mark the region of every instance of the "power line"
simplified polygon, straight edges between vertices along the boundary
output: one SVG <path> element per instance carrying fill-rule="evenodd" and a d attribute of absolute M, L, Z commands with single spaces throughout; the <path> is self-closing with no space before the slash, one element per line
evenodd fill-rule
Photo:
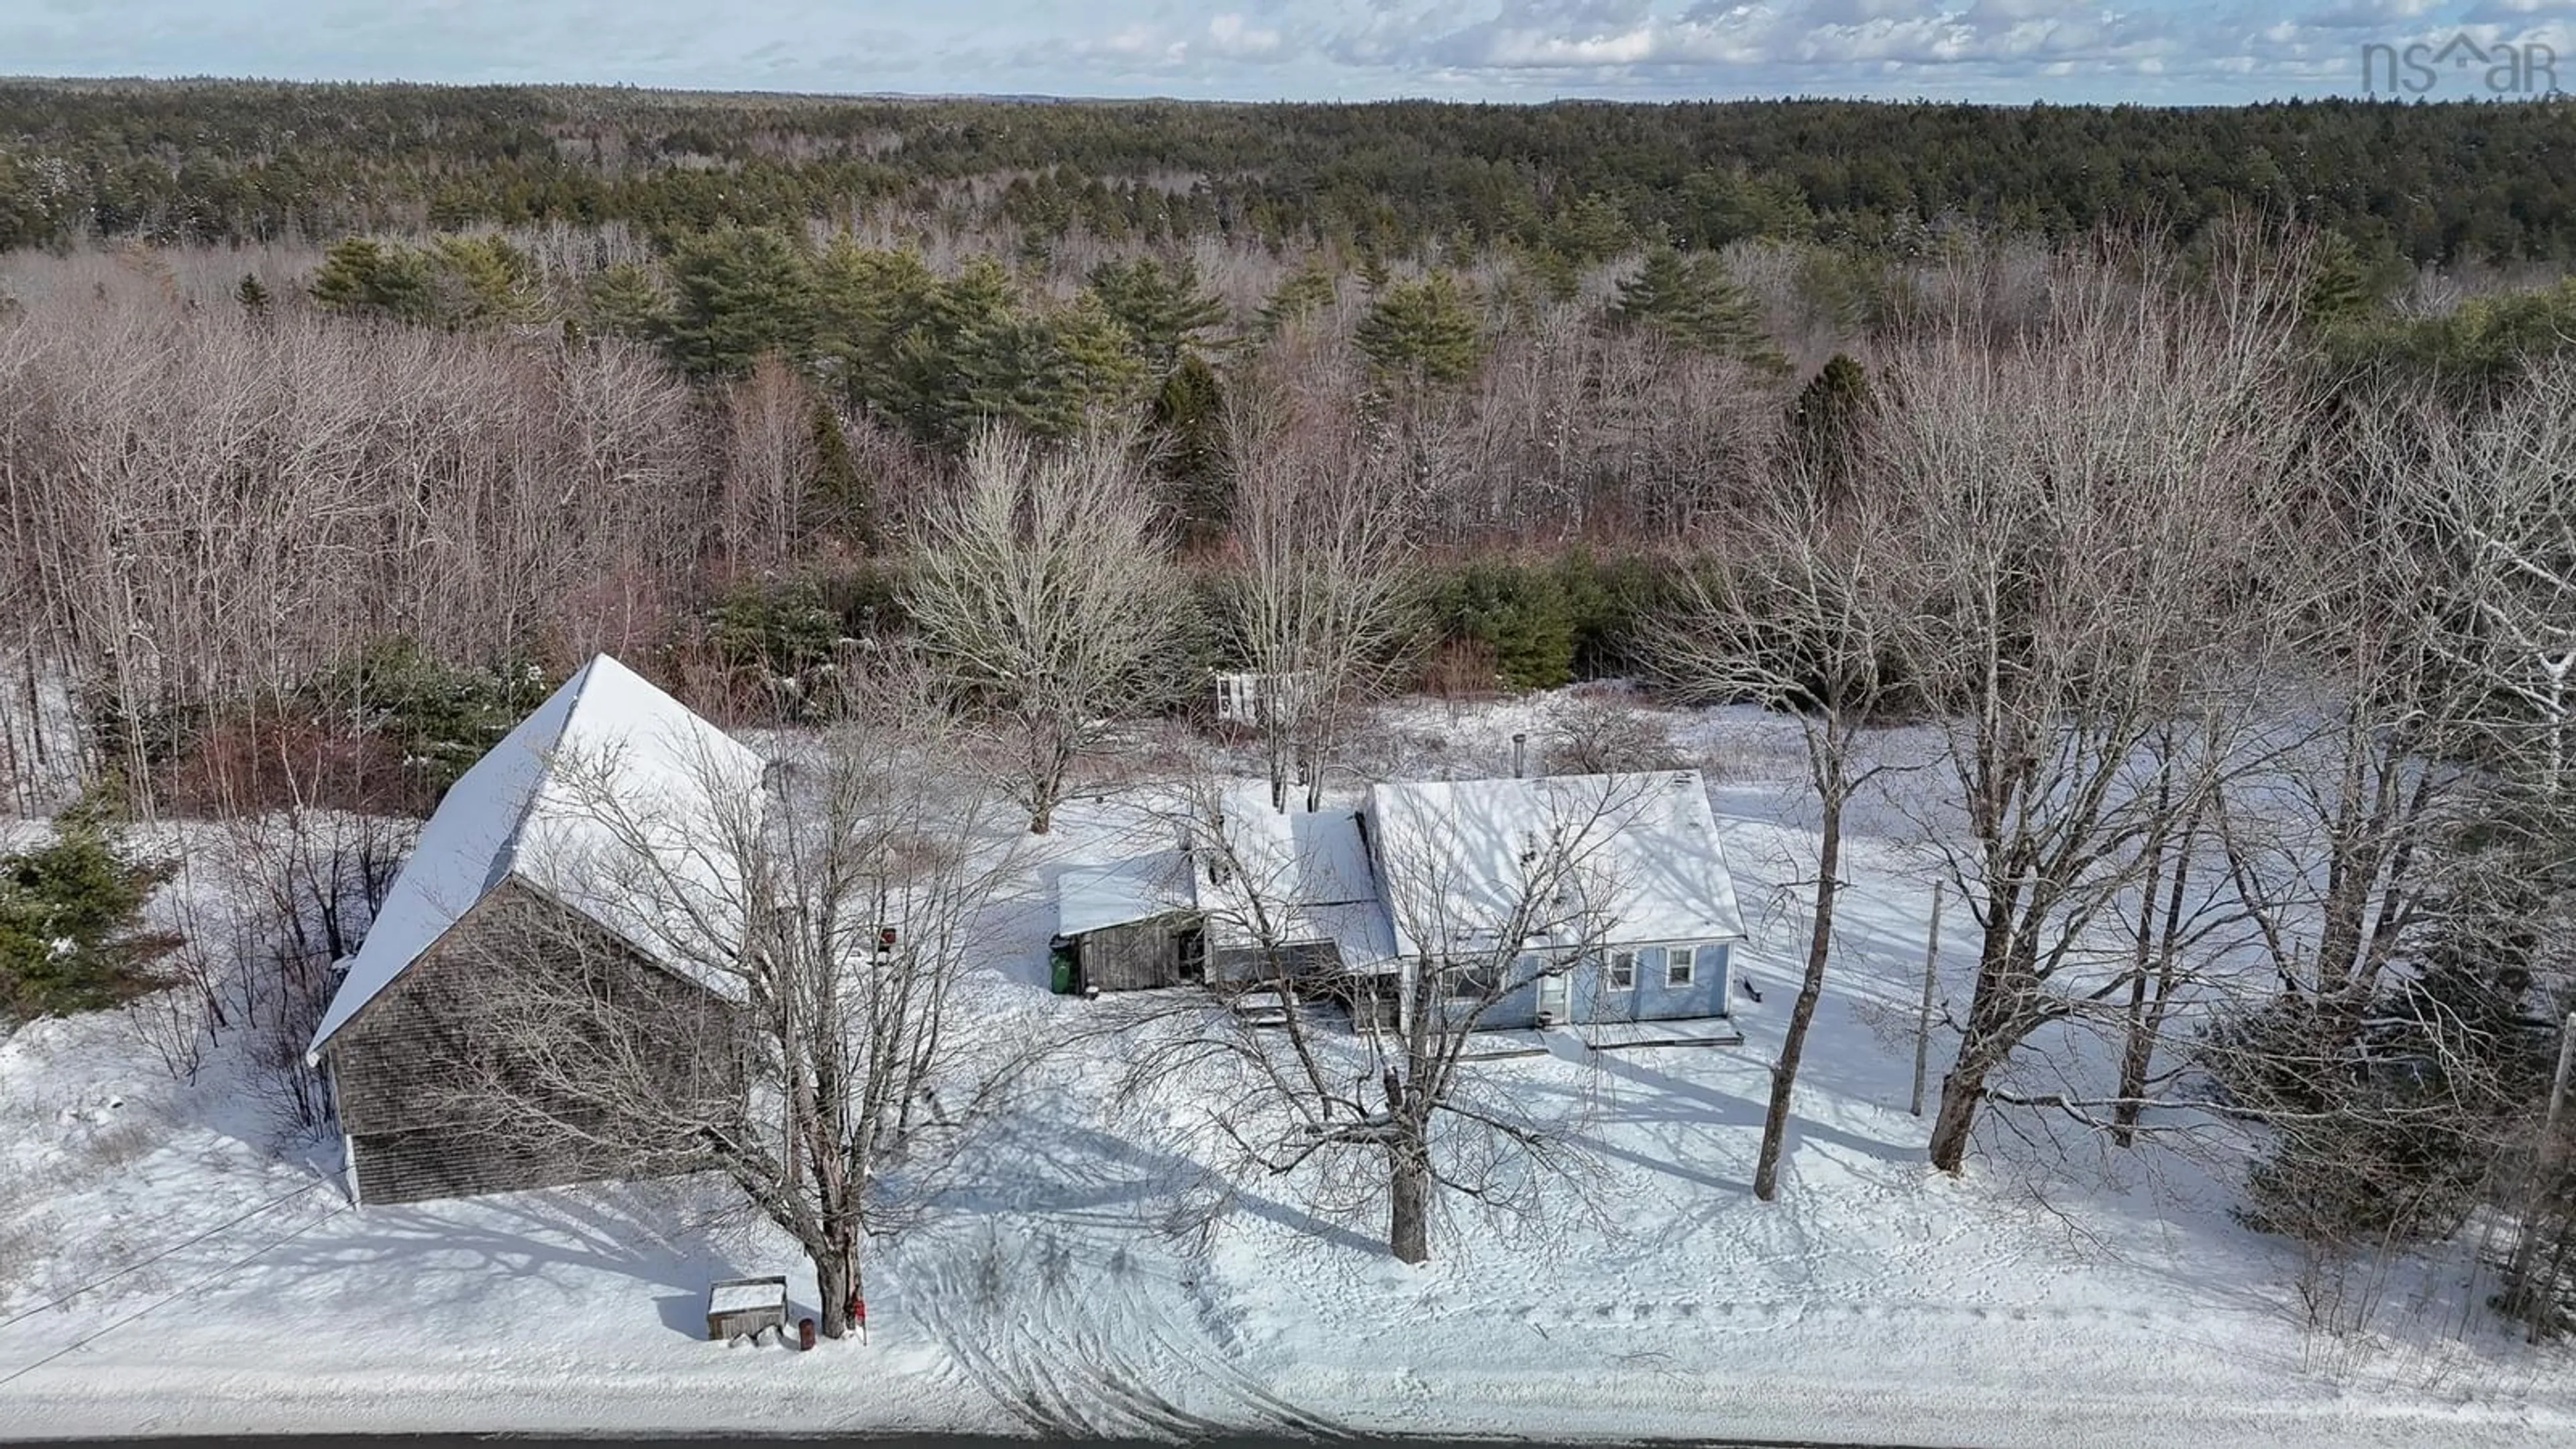
<path fill-rule="evenodd" d="M 275 1239 L 210 1275 L 68 1344 L 52 1353 L 0 1377 L 0 1385 L 5 1385 L 163 1307 L 206 1287 L 214 1285 L 272 1250 L 305 1234 L 349 1208 L 344 1203 L 294 1231 Z"/>
<path fill-rule="evenodd" d="M 274 1207 L 328 1184 L 328 1179 L 317 1179 L 259 1205 L 236 1217 L 194 1237 L 76 1288 L 49 1302 L 0 1320 L 0 1330 L 26 1319 L 70 1303 L 80 1296 L 222 1233 Z"/>

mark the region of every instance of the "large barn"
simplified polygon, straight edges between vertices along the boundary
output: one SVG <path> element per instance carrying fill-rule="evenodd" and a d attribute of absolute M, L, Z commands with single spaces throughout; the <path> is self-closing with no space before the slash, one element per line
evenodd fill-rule
<path fill-rule="evenodd" d="M 726 833 L 756 825 L 762 797 L 761 758 L 610 657 L 598 655 L 454 783 L 428 821 L 314 1035 L 308 1057 L 329 1072 L 346 1141 L 350 1190 L 361 1203 L 394 1203 L 629 1176 L 633 1163 L 507 1130 L 523 1110 L 477 1083 L 495 1081 L 496 1044 L 475 1007 L 506 999 L 538 951 L 582 953 L 586 979 L 633 1011 L 722 1016 L 740 996 L 735 979 L 720 968 L 724 938 L 741 941 L 738 855 L 721 847 Z M 732 1064 L 695 1051 L 673 1053 L 666 1068 L 690 1090 L 730 1090 Z M 669 907 L 674 885 L 690 902 L 679 925 Z"/>

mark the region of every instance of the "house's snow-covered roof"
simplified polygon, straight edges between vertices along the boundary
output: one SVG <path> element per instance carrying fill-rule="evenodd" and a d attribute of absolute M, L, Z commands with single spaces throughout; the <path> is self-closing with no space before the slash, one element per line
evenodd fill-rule
<path fill-rule="evenodd" d="M 1695 770 L 1649 773 L 1382 784 L 1371 789 L 1371 824 L 1396 946 L 1403 955 L 1489 952 L 1506 928 L 1529 930 L 1528 945 L 1728 940 L 1745 934 L 1703 779 Z"/>
<path fill-rule="evenodd" d="M 758 818 L 761 758 L 604 653 L 596 656 L 452 785 L 423 829 L 312 1040 L 312 1056 L 501 882 L 514 878 L 580 912 L 657 959 L 721 991 L 733 984 L 697 966 L 712 939 L 741 929 L 739 866 L 722 828 Z"/>
<path fill-rule="evenodd" d="M 1132 924 L 1194 909 L 1187 854 L 1172 850 L 1114 862 L 1066 867 L 1057 874 L 1058 934 L 1069 937 L 1111 927 Z"/>
<path fill-rule="evenodd" d="M 1356 813 L 1347 809 L 1283 812 L 1272 808 L 1265 788 L 1249 787 L 1226 795 L 1215 827 L 1223 833 L 1225 849 L 1206 852 L 1230 867 L 1213 873 L 1203 863 L 1193 887 L 1215 944 L 1232 947 L 1255 946 L 1266 931 L 1278 945 L 1330 942 L 1339 946 L 1346 966 L 1361 967 L 1391 957 L 1394 945 L 1378 905 L 1363 827 Z"/>

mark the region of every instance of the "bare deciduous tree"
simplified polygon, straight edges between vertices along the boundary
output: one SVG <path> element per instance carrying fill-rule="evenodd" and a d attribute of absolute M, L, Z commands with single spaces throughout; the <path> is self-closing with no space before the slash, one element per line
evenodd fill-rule
<path fill-rule="evenodd" d="M 1885 767 L 1864 758 L 1862 734 L 1905 696 L 1895 666 L 1895 639 L 1914 605 L 1907 592 L 1921 548 L 1883 498 L 1867 493 L 1838 501 L 1808 478 L 1793 475 L 1736 515 L 1717 534 L 1724 554 L 1711 568 L 1692 575 L 1677 605 L 1650 627 L 1649 654 L 1662 676 L 1689 697 L 1718 702 L 1747 701 L 1787 712 L 1798 722 L 1820 814 L 1814 905 L 1803 975 L 1775 1066 L 1754 1179 L 1755 1195 L 1766 1202 L 1775 1196 L 1796 1075 L 1829 965 L 1841 877 L 1845 807 Z"/>
<path fill-rule="evenodd" d="M 1047 832 L 1076 762 L 1109 735 L 1115 715 L 1149 706 L 1167 692 L 1181 595 L 1159 530 L 1153 494 L 1126 438 L 1093 434 L 1041 455 L 1027 440 L 993 429 L 975 439 L 956 492 L 923 512 L 914 529 L 918 554 L 908 602 L 913 619 L 935 655 L 972 694 L 975 706 L 1007 723 L 1017 761 L 1010 778 L 1034 834 Z"/>
<path fill-rule="evenodd" d="M 1229 582 L 1225 614 L 1236 646 L 1255 677 L 1254 724 L 1259 731 L 1274 809 L 1286 810 L 1291 779 L 1304 785 L 1307 810 L 1320 807 L 1328 768 L 1351 709 L 1386 686 L 1405 636 L 1404 609 L 1411 581 L 1407 496 L 1400 482 L 1367 467 L 1354 438 L 1338 434 L 1322 420 L 1298 415 L 1289 402 L 1239 391 L 1231 402 L 1226 433 L 1235 488 L 1235 533 L 1241 569 Z"/>
<path fill-rule="evenodd" d="M 2239 240 L 2219 249 L 2214 277 L 2188 285 L 2152 253 L 2065 263 L 2044 316 L 1999 342 L 1971 307 L 1922 319 L 1911 342 L 1891 352 L 1871 484 L 1892 493 L 1923 554 L 1922 605 L 1895 641 L 1901 664 L 1948 723 L 1943 731 L 1970 844 L 1949 859 L 1980 933 L 1977 973 L 1929 1146 L 1934 1165 L 1956 1172 L 1995 1074 L 2034 1033 L 2083 1018 L 2124 1020 L 2135 963 L 2111 941 L 2122 906 L 2143 880 L 2147 845 L 2201 805 L 2225 745 L 2200 727 L 2174 740 L 2190 753 L 2165 788 L 2142 788 L 2135 772 L 2178 718 L 2208 719 L 2211 701 L 2243 697 L 2242 640 L 2268 607 L 2254 541 L 2265 536 L 2305 422 L 2292 311 L 2304 271 L 2295 258 Z"/>

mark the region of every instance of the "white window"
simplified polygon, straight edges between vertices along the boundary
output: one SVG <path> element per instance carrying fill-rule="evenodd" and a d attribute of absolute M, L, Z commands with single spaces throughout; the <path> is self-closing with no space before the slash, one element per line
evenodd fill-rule
<path fill-rule="evenodd" d="M 1667 947 L 1667 986 L 1672 987 L 1686 987 L 1693 984 L 1695 969 L 1695 948 L 1688 946 Z"/>
<path fill-rule="evenodd" d="M 1610 953 L 1607 968 L 1607 989 L 1613 991 L 1629 991 L 1635 987 L 1637 953 L 1632 950 L 1621 950 Z"/>

